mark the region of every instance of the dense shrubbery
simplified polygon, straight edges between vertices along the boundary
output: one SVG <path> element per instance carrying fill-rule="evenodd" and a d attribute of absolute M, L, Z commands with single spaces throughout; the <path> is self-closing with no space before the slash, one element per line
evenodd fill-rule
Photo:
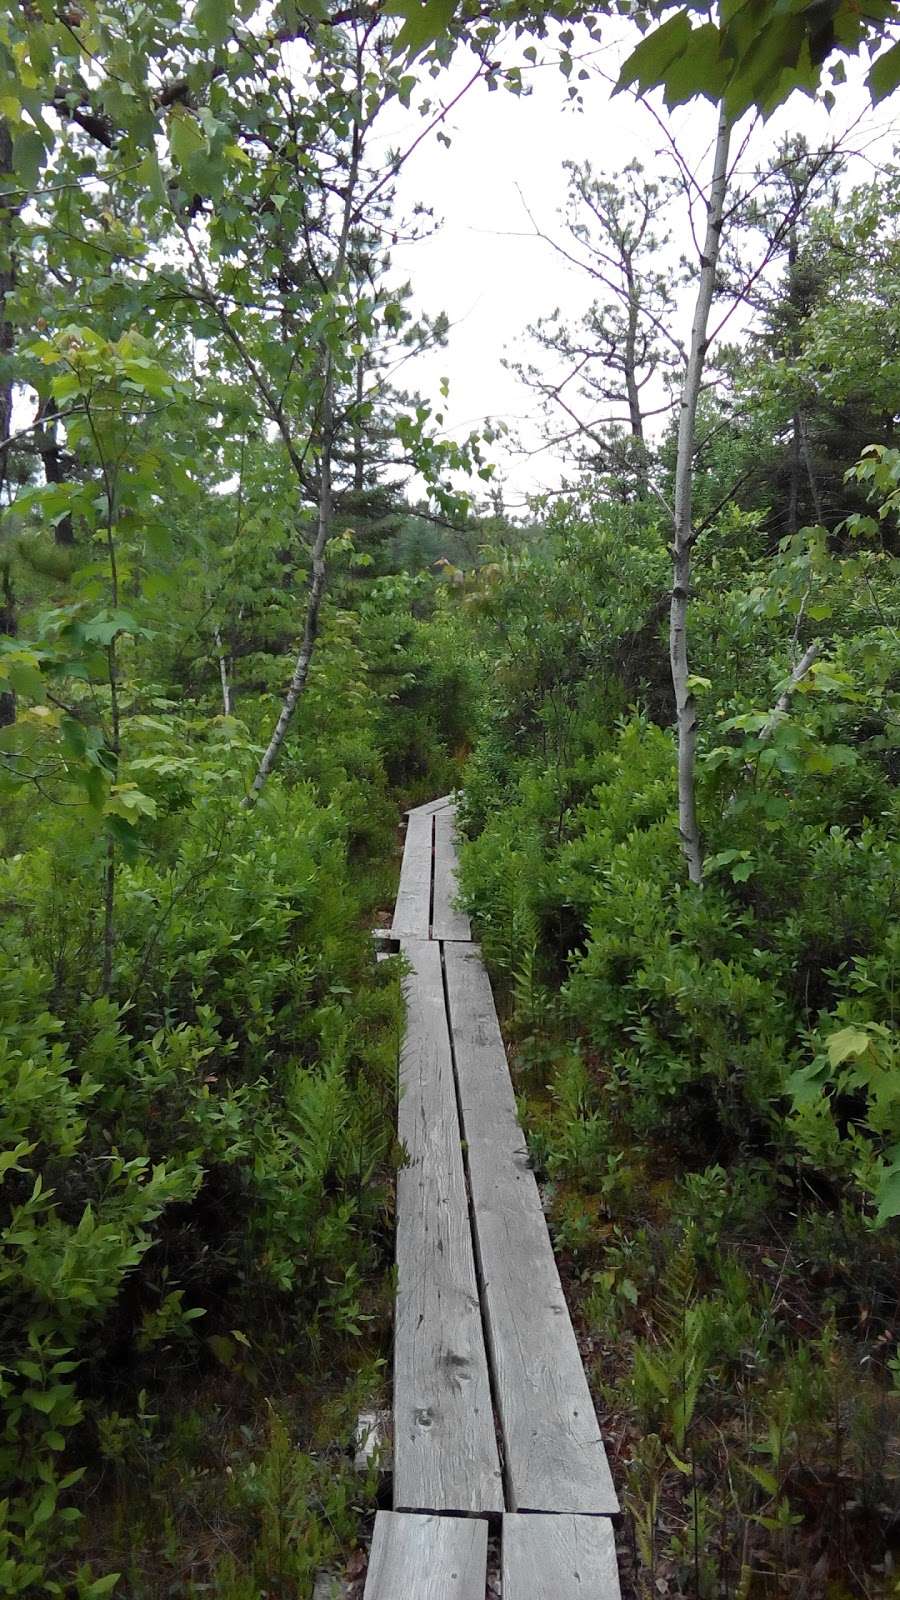
<path fill-rule="evenodd" d="M 141 831 L 118 841 L 111 982 L 103 983 L 105 831 L 55 770 L 47 793 L 7 784 L 0 878 L 3 1198 L 2 1225 L 2 1478 L 11 1487 L 0 1544 L 0 1587 L 10 1595 L 62 1583 L 73 1540 L 100 1573 L 126 1565 L 129 1594 L 156 1594 L 169 1560 L 179 1563 L 204 1518 L 220 1525 L 227 1558 L 198 1552 L 187 1567 L 225 1593 L 283 1592 L 348 1547 L 364 1485 L 347 1474 L 339 1454 L 351 1437 L 355 1365 L 372 1402 L 389 1280 L 396 1064 L 402 1015 L 396 974 L 372 962 L 372 913 L 390 899 L 397 813 L 403 798 L 452 784 L 463 725 L 443 708 L 465 703 L 467 677 L 440 648 L 441 631 L 429 622 L 434 583 L 417 580 L 419 621 L 410 614 L 411 586 L 381 579 L 345 610 L 330 610 L 318 666 L 281 770 L 252 811 L 239 806 L 256 740 L 241 715 L 264 727 L 271 711 L 258 693 L 228 719 L 156 697 L 128 718 L 121 790 L 144 796 Z M 52 762 L 55 718 L 23 710 L 13 737 Z M 295 1447 L 317 1438 L 313 1384 L 333 1403 L 348 1383 L 346 1407 L 331 1417 L 323 1462 Z M 167 673 L 167 657 L 153 644 L 128 663 L 129 685 Z M 166 1555 L 162 1501 L 175 1486 L 179 1504 Z M 106 1591 L 86 1565 L 75 1589 L 86 1596 Z M 236 1419 L 215 1423 L 223 1402 Z"/>
<path fill-rule="evenodd" d="M 675 807 L 675 746 L 660 685 L 663 666 L 661 539 L 654 515 L 573 504 L 558 513 L 555 536 L 482 584 L 476 610 L 485 669 L 481 732 L 468 768 L 463 883 L 487 953 L 507 991 L 533 1152 L 551 1190 L 556 1237 L 583 1289 L 577 1299 L 594 1338 L 621 1375 L 604 1393 L 637 1436 L 625 1460 L 638 1564 L 645 1577 L 676 1569 L 697 1594 L 737 1593 L 753 1565 L 785 1583 L 805 1539 L 834 1574 L 884 1547 L 874 1521 L 823 1530 L 804 1472 L 831 1480 L 836 1449 L 854 1496 L 891 1506 L 889 1371 L 896 1305 L 900 1077 L 896 1009 L 900 805 L 895 782 L 900 663 L 888 619 L 897 612 L 896 567 L 873 524 L 836 538 L 816 529 L 786 542 L 774 559 L 761 547 L 752 515 L 725 512 L 698 552 L 693 657 L 701 716 L 700 804 L 707 854 L 703 888 L 686 884 Z M 661 1506 L 682 1474 L 684 1535 L 665 1543 Z M 819 656 L 777 709 L 793 664 L 814 638 Z M 737 1457 L 744 1487 L 716 1488 Z M 738 1396 L 744 1408 L 741 1438 L 729 1443 Z"/>

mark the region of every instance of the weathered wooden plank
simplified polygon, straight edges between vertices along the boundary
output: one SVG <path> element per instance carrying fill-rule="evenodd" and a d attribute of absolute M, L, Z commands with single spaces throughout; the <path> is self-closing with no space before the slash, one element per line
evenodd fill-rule
<path fill-rule="evenodd" d="M 502 1600 L 620 1600 L 618 1567 L 612 1527 L 607 1518 L 575 1515 L 532 1515 L 506 1514 L 502 1526 Z"/>
<path fill-rule="evenodd" d="M 558 1273 L 534 1176 L 530 1170 L 489 981 L 475 945 L 444 945 L 448 997 L 464 1136 L 467 1142 L 472 1203 L 493 1375 L 502 1434 L 509 1510 L 609 1514 L 619 1509 L 595 1412 Z"/>
<path fill-rule="evenodd" d="M 431 815 L 416 814 L 409 817 L 391 931 L 392 937 L 405 936 L 427 939 L 429 932 L 431 899 L 433 822 Z"/>
<path fill-rule="evenodd" d="M 372 1547 L 363 1600 L 484 1600 L 486 1584 L 487 1545 L 487 1522 L 479 1519 L 442 1517 L 379 1511 L 376 1516 Z"/>
<path fill-rule="evenodd" d="M 449 806 L 434 814 L 434 870 L 432 924 L 432 939 L 471 941 L 471 929 L 468 915 L 454 907 L 458 892 L 456 868 L 455 807 Z"/>
<path fill-rule="evenodd" d="M 383 1409 L 361 1411 L 358 1415 L 355 1432 L 354 1468 L 358 1471 L 365 1471 L 376 1462 L 380 1473 L 390 1472 L 392 1459 L 392 1419 L 390 1411 Z"/>
<path fill-rule="evenodd" d="M 409 808 L 405 814 L 409 816 L 418 815 L 431 815 L 452 804 L 454 797 L 450 794 L 431 801 L 417 807 Z"/>
<path fill-rule="evenodd" d="M 397 1290 L 394 1359 L 394 1507 L 398 1510 L 483 1512 L 503 1510 L 502 1486 L 475 1269 L 439 949 L 436 943 L 404 940 L 403 949 L 413 969 L 405 981 L 407 1023 L 400 1067 L 399 1133 L 410 1159 L 397 1175 Z"/>

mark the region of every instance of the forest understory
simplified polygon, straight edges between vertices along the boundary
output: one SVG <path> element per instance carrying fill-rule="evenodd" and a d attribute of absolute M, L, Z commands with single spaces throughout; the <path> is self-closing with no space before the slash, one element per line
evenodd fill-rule
<path fill-rule="evenodd" d="M 807 139 L 801 112 L 785 137 L 770 141 L 756 114 L 846 95 L 844 60 L 864 56 L 853 91 L 884 101 L 900 76 L 894 7 L 837 0 L 824 10 L 768 0 L 716 9 L 486 6 L 107 1 L 62 8 L 40 0 L 0 15 L 0 1594 L 66 1600 L 310 1600 L 317 1573 L 337 1573 L 358 1597 L 383 1472 L 353 1466 L 358 1413 L 389 1406 L 402 960 L 375 961 L 371 932 L 394 901 L 403 808 L 460 789 L 461 887 L 498 996 L 523 1121 L 623 1506 L 618 1532 L 625 1600 L 883 1600 L 900 1593 L 900 799 L 900 200 L 895 151 Z M 651 99 L 666 158 L 652 170 L 569 161 L 560 175 L 557 247 L 582 287 L 565 309 L 540 304 L 511 361 L 560 474 L 514 516 L 499 468 L 517 446 L 502 419 L 457 428 L 441 399 L 405 387 L 416 361 L 453 340 L 447 315 L 426 315 L 390 255 L 434 231 L 428 206 L 403 214 L 397 187 L 424 139 L 452 142 L 460 60 L 480 89 L 519 96 L 546 66 L 572 114 L 609 96 L 599 51 L 610 23 L 634 29 L 618 90 Z M 692 99 L 710 142 L 695 173 L 671 134 L 670 109 Z"/>

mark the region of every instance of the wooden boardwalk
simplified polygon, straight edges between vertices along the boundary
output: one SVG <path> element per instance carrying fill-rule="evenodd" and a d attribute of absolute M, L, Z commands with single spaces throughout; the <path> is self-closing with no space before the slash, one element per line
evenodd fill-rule
<path fill-rule="evenodd" d="M 399 1134 L 409 1158 L 397 1177 L 397 1288 L 394 1364 L 394 1511 L 378 1513 L 364 1600 L 485 1600 L 488 1518 L 501 1531 L 503 1600 L 619 1600 L 619 1584 L 611 1521 L 618 1503 L 521 1128 L 490 985 L 466 915 L 456 907 L 455 811 L 450 796 L 411 810 L 391 934 L 407 958 L 407 1023 L 400 1064 Z"/>

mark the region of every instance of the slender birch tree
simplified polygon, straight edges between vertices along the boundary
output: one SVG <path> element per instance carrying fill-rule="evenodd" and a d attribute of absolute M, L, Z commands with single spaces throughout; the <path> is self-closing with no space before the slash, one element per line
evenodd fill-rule
<path fill-rule="evenodd" d="M 703 854 L 696 808 L 697 709 L 690 676 L 688 642 L 688 616 L 690 596 L 692 551 L 697 535 L 693 522 L 693 497 L 697 409 L 709 341 L 708 330 L 721 242 L 727 186 L 731 124 L 724 105 L 720 106 L 712 176 L 707 203 L 707 219 L 693 319 L 689 354 L 679 405 L 673 517 L 673 579 L 670 614 L 670 661 L 675 700 L 678 753 L 678 808 L 680 837 L 691 883 L 702 882 Z"/>

